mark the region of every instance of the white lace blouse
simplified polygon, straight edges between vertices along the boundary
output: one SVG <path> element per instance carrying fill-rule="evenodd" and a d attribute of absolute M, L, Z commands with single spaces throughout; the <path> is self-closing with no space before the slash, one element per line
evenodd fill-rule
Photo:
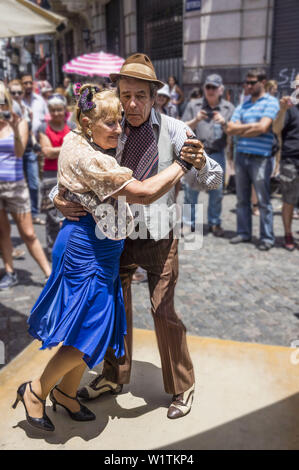
<path fill-rule="evenodd" d="M 65 196 L 68 200 L 81 203 L 93 216 L 98 226 L 105 236 L 112 239 L 121 239 L 126 237 L 133 229 L 133 218 L 128 204 L 123 204 L 121 212 L 119 212 L 117 202 L 111 196 L 123 188 L 129 183 L 134 180 L 131 169 L 119 165 L 114 157 L 93 148 L 86 139 L 86 138 L 77 131 L 71 131 L 65 138 L 58 159 L 58 186 L 64 186 L 68 190 Z"/>

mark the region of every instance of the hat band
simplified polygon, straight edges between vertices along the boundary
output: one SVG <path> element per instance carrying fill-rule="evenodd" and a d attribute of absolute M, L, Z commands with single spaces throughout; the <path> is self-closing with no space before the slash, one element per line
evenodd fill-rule
<path fill-rule="evenodd" d="M 138 73 L 144 77 L 148 77 L 149 80 L 157 80 L 157 78 L 155 74 L 151 68 L 146 65 L 140 64 L 126 64 L 126 65 L 122 67 L 121 71 L 119 73 L 121 74 L 119 75 L 124 74 L 129 72 Z"/>

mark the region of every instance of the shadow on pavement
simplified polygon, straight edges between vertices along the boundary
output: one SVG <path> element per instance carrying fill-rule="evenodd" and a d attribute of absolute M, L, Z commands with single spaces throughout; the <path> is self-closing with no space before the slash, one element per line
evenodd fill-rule
<path fill-rule="evenodd" d="M 220 238 L 229 239 L 233 238 L 236 234 L 237 233 L 233 230 L 228 230 L 224 229 L 224 236 Z M 213 235 L 209 230 L 209 225 L 207 224 L 203 224 L 203 236 L 213 236 Z"/>
<path fill-rule="evenodd" d="M 18 278 L 18 284 L 16 285 L 22 286 L 26 286 L 30 285 L 39 287 L 43 286 L 42 282 L 38 282 L 33 280 L 32 277 L 32 273 L 29 271 L 23 269 L 19 269 L 17 264 L 18 263 L 14 262 L 15 268 Z M 2 293 L 4 296 L 5 294 L 13 292 L 11 288 L 10 290 L 4 291 L 0 291 L 0 297 Z M 5 274 L 5 270 L 1 270 L 0 274 L 0 278 Z M 41 272 L 41 276 L 43 275 Z"/>
<path fill-rule="evenodd" d="M 180 441 L 175 442 L 164 447 L 159 448 L 159 450 L 169 449 L 192 450 L 268 450 L 272 449 L 279 450 L 294 450 L 299 448 L 299 394 L 295 394 L 270 406 L 263 408 L 222 425 Z"/>
<path fill-rule="evenodd" d="M 17 310 L 11 308 L 4 305 L 0 302 L 0 340 L 3 341 L 5 349 L 5 364 L 0 364 L 0 369 L 6 365 L 26 347 L 33 341 L 32 337 L 27 332 L 28 327 L 27 322 L 28 317 L 24 314 L 22 314 Z"/>
<path fill-rule="evenodd" d="M 124 386 L 124 391 L 118 397 L 108 393 L 92 401 L 83 403 L 96 414 L 97 418 L 94 422 L 79 423 L 71 420 L 66 411 L 62 407 L 57 407 L 57 413 L 53 412 L 52 407 L 46 406 L 46 412 L 55 425 L 55 429 L 54 433 L 36 430 L 29 425 L 26 420 L 19 422 L 14 428 L 18 427 L 24 430 L 28 438 L 33 439 L 42 439 L 51 445 L 64 444 L 73 438 L 78 437 L 87 442 L 101 435 L 110 420 L 133 419 L 148 413 L 158 408 L 168 407 L 170 402 L 170 396 L 163 391 L 161 369 L 151 363 L 139 361 L 133 361 L 132 368 L 132 376 L 131 383 Z M 122 396 L 129 393 L 135 399 L 128 402 L 137 400 L 146 402 L 131 408 L 125 408 L 121 406 Z M 101 367 L 85 372 L 81 385 L 88 384 L 91 380 L 95 378 L 95 372 L 100 373 Z M 119 422 L 120 428 L 123 424 Z"/>
<path fill-rule="evenodd" d="M 11 236 L 11 240 L 14 247 L 21 245 L 25 244 L 24 243 L 21 237 L 19 236 Z"/>

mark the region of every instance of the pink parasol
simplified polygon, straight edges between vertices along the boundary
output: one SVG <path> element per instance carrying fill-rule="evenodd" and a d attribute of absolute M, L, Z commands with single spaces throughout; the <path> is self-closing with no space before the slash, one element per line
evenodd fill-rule
<path fill-rule="evenodd" d="M 78 75 L 89 76 L 95 76 L 109 77 L 109 73 L 117 73 L 120 71 L 121 67 L 124 62 L 124 59 L 116 55 L 111 54 L 100 51 L 101 52 L 85 54 L 74 59 L 70 61 L 63 66 L 63 72 L 68 73 L 73 73 Z"/>

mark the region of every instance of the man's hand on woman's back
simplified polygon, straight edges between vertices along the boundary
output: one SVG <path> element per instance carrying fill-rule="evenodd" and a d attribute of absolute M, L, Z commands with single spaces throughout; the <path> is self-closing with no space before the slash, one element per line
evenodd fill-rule
<path fill-rule="evenodd" d="M 53 201 L 56 208 L 58 210 L 62 213 L 64 217 L 71 221 L 79 221 L 79 217 L 87 215 L 87 211 L 84 211 L 83 207 L 81 204 L 68 201 L 64 198 L 64 195 L 66 191 L 66 188 L 62 188 L 58 191 L 60 192 L 55 196 Z"/>

